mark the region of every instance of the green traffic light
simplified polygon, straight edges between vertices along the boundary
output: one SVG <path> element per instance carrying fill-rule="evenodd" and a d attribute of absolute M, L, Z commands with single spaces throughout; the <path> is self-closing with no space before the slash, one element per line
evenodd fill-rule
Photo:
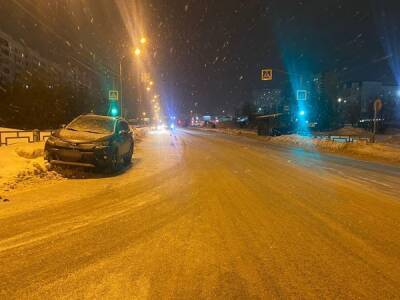
<path fill-rule="evenodd" d="M 118 109 L 116 108 L 112 108 L 111 111 L 111 115 L 113 116 L 117 116 L 118 114 Z"/>

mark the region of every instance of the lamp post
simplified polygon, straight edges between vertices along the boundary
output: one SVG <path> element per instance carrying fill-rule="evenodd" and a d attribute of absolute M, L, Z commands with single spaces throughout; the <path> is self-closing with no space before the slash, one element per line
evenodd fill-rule
<path fill-rule="evenodd" d="M 121 58 L 119 65 L 119 76 L 120 94 L 120 112 L 121 118 L 123 115 L 123 88 L 122 69 L 122 64 L 124 60 L 127 56 L 123 55 Z M 140 48 L 136 48 L 133 50 L 133 54 L 138 57 L 139 56 L 141 55 L 141 50 Z M 141 41 L 142 44 L 145 43 L 146 41 L 143 37 Z M 144 39 L 144 42 L 143 41 Z"/>
<path fill-rule="evenodd" d="M 120 90 L 120 116 L 123 117 L 123 88 L 122 71 L 122 65 L 123 61 L 126 57 L 125 55 L 123 56 L 122 57 L 120 61 L 119 68 Z"/>

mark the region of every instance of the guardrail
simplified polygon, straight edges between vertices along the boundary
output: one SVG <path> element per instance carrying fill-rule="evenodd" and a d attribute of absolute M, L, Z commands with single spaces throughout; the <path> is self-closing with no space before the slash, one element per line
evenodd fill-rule
<path fill-rule="evenodd" d="M 11 144 L 12 142 L 24 140 L 29 143 L 44 141 L 51 135 L 51 130 L 39 131 L 41 130 L 13 130 L 11 131 L 0 131 L 0 146 L 6 146 Z"/>

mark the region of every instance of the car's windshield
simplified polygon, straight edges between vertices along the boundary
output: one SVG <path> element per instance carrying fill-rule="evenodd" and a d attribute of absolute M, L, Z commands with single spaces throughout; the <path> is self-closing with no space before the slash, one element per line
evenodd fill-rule
<path fill-rule="evenodd" d="M 83 116 L 71 122 L 66 128 L 67 130 L 76 131 L 82 131 L 92 133 L 96 133 L 100 134 L 111 133 L 114 131 L 115 124 L 115 120 L 110 118 L 105 118 L 93 116 Z"/>

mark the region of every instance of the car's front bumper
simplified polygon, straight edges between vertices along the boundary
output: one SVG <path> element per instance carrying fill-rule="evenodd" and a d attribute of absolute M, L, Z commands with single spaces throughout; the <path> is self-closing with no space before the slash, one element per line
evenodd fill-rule
<path fill-rule="evenodd" d="M 90 167 L 92 168 L 100 166 L 106 166 L 110 162 L 112 158 L 112 154 L 111 147 L 102 146 L 100 147 L 93 146 L 93 147 L 85 147 L 80 146 L 72 147 L 62 147 L 55 145 L 50 145 L 46 143 L 45 150 L 45 159 L 52 164 L 66 165 L 86 167 Z"/>

